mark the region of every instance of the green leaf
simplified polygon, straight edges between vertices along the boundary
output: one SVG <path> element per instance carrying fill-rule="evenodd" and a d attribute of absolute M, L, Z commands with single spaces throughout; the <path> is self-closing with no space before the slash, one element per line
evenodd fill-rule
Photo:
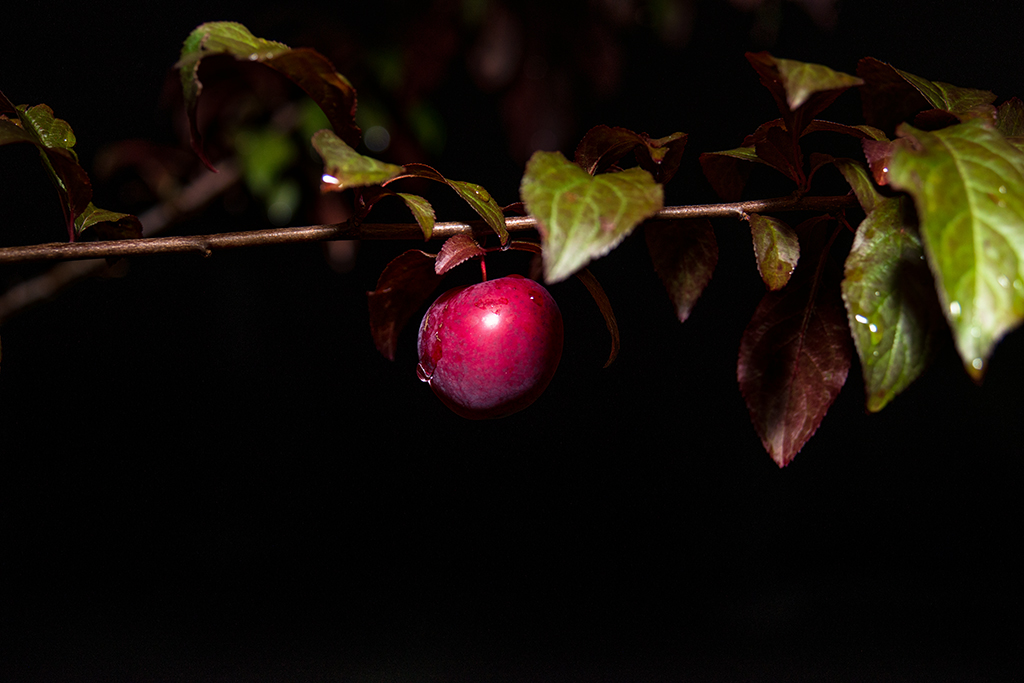
<path fill-rule="evenodd" d="M 849 325 L 863 370 L 867 410 L 877 412 L 913 382 L 925 369 L 933 356 L 935 336 L 942 326 L 942 319 L 916 224 L 906 196 L 887 197 L 878 193 L 863 165 L 848 159 L 835 159 L 836 165 L 853 188 L 867 216 L 860 224 L 845 265 L 845 277 L 841 285 Z"/>
<path fill-rule="evenodd" d="M 750 212 L 746 217 L 751 229 L 753 246 L 759 272 L 769 290 L 776 291 L 783 288 L 788 282 L 799 260 L 800 248 L 796 232 L 787 224 L 779 219 Z"/>
<path fill-rule="evenodd" d="M 901 70 L 874 58 L 863 58 L 858 64 L 857 73 L 865 81 L 861 90 L 863 111 L 867 123 L 888 132 L 892 132 L 895 126 L 929 107 L 960 117 L 965 117 L 978 106 L 991 104 L 996 96 L 988 91 L 956 87 L 942 82 L 933 82 Z"/>
<path fill-rule="evenodd" d="M 214 168 L 204 153 L 196 116 L 199 98 L 203 87 L 197 73 L 202 59 L 216 55 L 229 55 L 240 61 L 260 62 L 281 73 L 305 91 L 323 110 L 336 134 L 350 146 L 358 145 L 361 133 L 355 123 L 356 97 L 355 90 L 345 77 L 336 72 L 330 61 L 314 50 L 304 48 L 292 49 L 281 43 L 255 37 L 244 25 L 234 22 L 211 22 L 200 25 L 185 39 L 178 64 L 188 117 L 193 148 L 208 167 Z"/>
<path fill-rule="evenodd" d="M 78 234 L 89 228 L 93 229 L 100 238 L 105 240 L 139 238 L 143 236 L 141 223 L 136 216 L 97 208 L 90 202 L 86 208 L 75 220 L 75 229 Z"/>
<path fill-rule="evenodd" d="M 814 117 L 828 106 L 843 92 L 849 88 L 863 83 L 861 78 L 835 71 L 826 66 L 773 57 L 768 52 L 746 53 L 747 59 L 760 76 L 762 84 L 768 88 L 776 102 L 786 124 L 786 129 L 800 134 Z"/>
<path fill-rule="evenodd" d="M 604 255 L 614 248 L 641 222 L 661 209 L 663 204 L 663 189 L 644 169 L 634 168 L 621 172 L 591 176 L 557 152 L 537 151 L 529 160 L 521 184 L 520 192 L 527 209 L 537 220 L 542 239 L 545 280 L 549 284 L 565 279 L 594 259 Z"/>
<path fill-rule="evenodd" d="M 450 180 L 426 164 L 412 163 L 405 166 L 403 174 L 392 179 L 396 180 L 408 177 L 421 177 L 447 184 L 474 209 L 495 232 L 503 246 L 508 243 L 509 237 L 502 208 L 482 186 L 465 181 Z"/>
<path fill-rule="evenodd" d="M 324 162 L 324 171 L 322 189 L 339 191 L 354 187 L 379 185 L 401 174 L 403 167 L 386 163 L 361 155 L 329 129 L 324 129 L 314 134 L 312 144 Z"/>
<path fill-rule="evenodd" d="M 934 132 L 921 131 L 904 124 L 898 131 L 905 141 L 895 149 L 890 165 L 889 175 L 892 185 L 913 195 L 921 223 L 921 235 L 944 313 L 952 329 L 956 345 L 970 375 L 980 381 L 996 342 L 1024 319 L 1024 154 L 983 119 L 974 119 Z"/>
<path fill-rule="evenodd" d="M 697 301 L 711 279 L 718 259 L 718 246 L 711 223 L 706 219 L 672 221 L 653 221 L 645 226 L 644 231 L 648 248 L 655 270 L 668 293 L 680 322 L 686 321 Z"/>
<path fill-rule="evenodd" d="M 395 193 L 398 197 L 402 199 L 410 210 L 423 233 L 425 240 L 429 240 L 432 235 L 432 231 L 435 224 L 435 213 L 431 204 L 426 199 L 421 196 L 407 193 Z"/>

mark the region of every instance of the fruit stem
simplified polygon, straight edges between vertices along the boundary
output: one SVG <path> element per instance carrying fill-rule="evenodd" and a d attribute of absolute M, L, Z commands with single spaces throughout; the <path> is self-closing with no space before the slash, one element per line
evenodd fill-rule
<path fill-rule="evenodd" d="M 485 258 L 482 255 L 480 258 L 480 264 L 482 276 L 482 281 L 486 282 L 488 278 L 487 277 Z"/>

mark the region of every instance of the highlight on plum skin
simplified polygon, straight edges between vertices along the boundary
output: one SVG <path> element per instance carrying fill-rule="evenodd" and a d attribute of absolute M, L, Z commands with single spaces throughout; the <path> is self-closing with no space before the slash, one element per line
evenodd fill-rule
<path fill-rule="evenodd" d="M 518 274 L 446 291 L 428 309 L 419 327 L 417 374 L 451 410 L 463 417 L 471 419 L 487 419 L 505 417 L 526 408 L 542 394 L 555 374 L 562 352 L 564 333 L 561 314 L 555 301 L 542 285 Z"/>

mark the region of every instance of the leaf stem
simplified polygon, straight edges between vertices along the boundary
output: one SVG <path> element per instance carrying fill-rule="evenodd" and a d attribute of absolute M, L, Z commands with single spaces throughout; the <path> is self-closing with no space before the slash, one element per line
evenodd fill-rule
<path fill-rule="evenodd" d="M 111 241 L 56 243 L 0 248 L 0 263 L 39 261 L 61 261 L 165 253 L 196 253 L 207 257 L 215 250 L 268 245 L 335 240 L 368 239 L 413 240 L 422 238 L 421 227 L 415 223 L 395 223 L 383 224 L 348 221 L 343 223 L 190 236 L 175 236 Z M 720 204 L 694 205 L 665 207 L 649 220 L 665 220 L 724 217 L 742 218 L 748 213 L 799 211 L 830 211 L 858 206 L 854 195 L 814 197 L 786 197 Z M 447 222 L 434 224 L 432 239 L 446 239 L 457 233 L 472 232 L 487 235 L 493 231 L 482 221 L 467 222 Z M 536 221 L 532 216 L 506 217 L 506 226 L 509 231 L 522 231 L 536 228 Z"/>

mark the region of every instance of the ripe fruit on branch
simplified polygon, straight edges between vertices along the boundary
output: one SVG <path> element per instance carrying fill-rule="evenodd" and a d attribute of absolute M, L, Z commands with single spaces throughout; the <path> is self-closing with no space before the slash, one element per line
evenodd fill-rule
<path fill-rule="evenodd" d="M 542 285 L 517 274 L 469 286 L 454 288 L 440 296 L 428 309 L 419 328 L 417 374 L 449 408 L 463 417 L 477 419 L 505 417 L 526 407 L 537 399 L 552 379 L 560 359 L 563 343 L 563 323 L 557 304 Z"/>

